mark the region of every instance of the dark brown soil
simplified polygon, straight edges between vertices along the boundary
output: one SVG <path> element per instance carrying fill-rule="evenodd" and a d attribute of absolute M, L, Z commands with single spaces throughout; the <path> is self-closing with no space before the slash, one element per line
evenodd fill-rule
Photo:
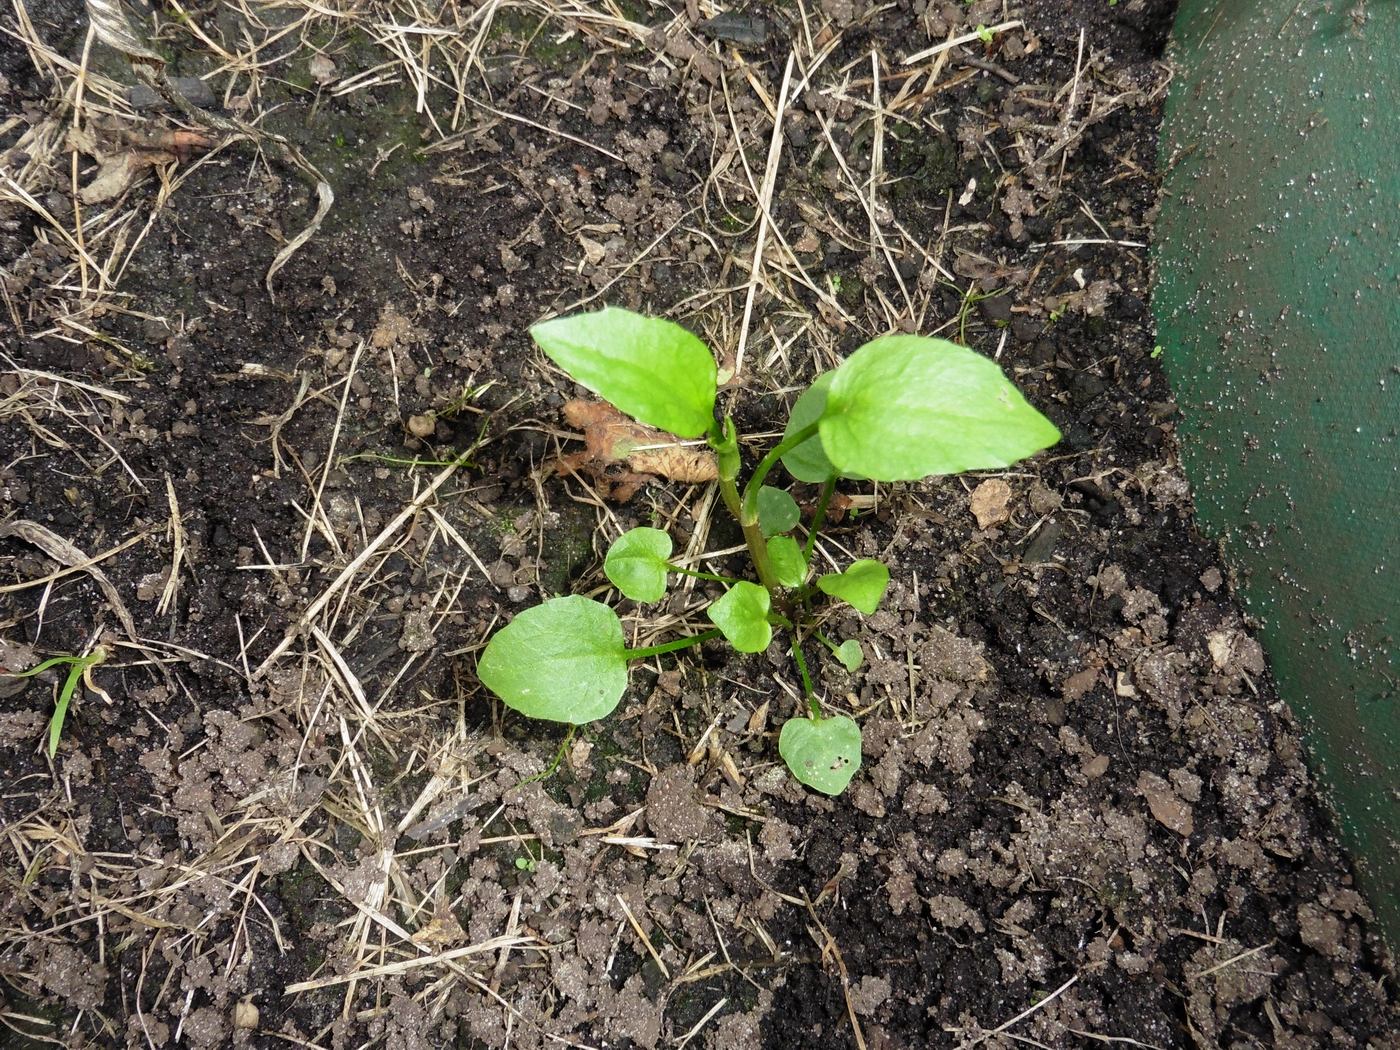
<path fill-rule="evenodd" d="M 1212 550 L 1196 535 L 1147 302 L 1168 0 L 776 5 L 715 25 L 710 6 L 441 8 L 427 33 L 395 34 L 427 13 L 380 0 L 339 18 L 328 5 L 287 4 L 250 21 L 230 3 L 135 18 L 184 76 L 204 75 L 258 45 L 261 67 L 210 76 L 220 106 L 291 138 L 336 188 L 327 221 L 265 289 L 271 257 L 311 219 L 315 194 L 272 146 L 236 142 L 146 176 L 113 200 L 74 207 L 69 92 L 84 49 L 79 4 L 32 5 L 33 28 L 0 47 L 0 145 L 5 355 L 0 361 L 0 662 L 11 671 L 103 641 L 111 655 L 73 704 L 54 760 L 41 747 L 62 671 L 0 681 L 0 1018 L 4 1045 L 431 1047 L 1394 1047 L 1400 1034 L 1381 950 L 1305 765 L 1299 738 Z M 576 446 L 559 410 L 577 391 L 532 348 L 525 330 L 542 316 L 610 301 L 687 323 L 733 365 L 741 339 L 773 120 L 794 53 L 763 265 L 729 407 L 750 433 L 772 435 L 801 385 L 872 336 L 897 327 L 961 340 L 996 358 L 1066 435 L 1060 447 L 1004 473 L 882 489 L 856 487 L 823 543 L 831 557 L 883 556 L 894 574 L 886 606 L 871 618 L 834 614 L 829 629 L 861 640 L 869 660 L 855 676 L 821 663 L 823 695 L 864 725 L 864 769 L 840 799 L 806 793 L 777 764 L 775 730 L 795 709 L 796 674 L 783 651 L 742 659 L 712 647 L 638 667 L 617 715 L 582 732 L 557 773 L 540 781 L 560 734 L 503 711 L 474 679 L 475 654 L 495 627 L 545 595 L 605 592 L 600 553 L 623 526 L 663 523 L 695 554 L 736 545 L 707 490 L 658 480 L 625 505 L 603 503 L 609 477 L 561 477 L 551 464 Z M 682 589 L 654 616 L 620 605 L 639 637 L 673 638 L 704 604 L 705 584 Z M 82 117 L 152 134 L 170 118 L 126 113 L 91 84 Z M 1007 21 L 1020 23 L 905 66 L 905 56 Z M 89 66 L 130 83 L 121 58 L 94 43 Z M 411 78 L 429 60 L 436 78 L 420 108 Z"/>

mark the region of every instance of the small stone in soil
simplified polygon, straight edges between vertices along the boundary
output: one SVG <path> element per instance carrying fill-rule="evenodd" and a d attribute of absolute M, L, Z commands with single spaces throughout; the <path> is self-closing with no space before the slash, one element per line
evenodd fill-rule
<path fill-rule="evenodd" d="M 971 494 L 970 507 L 979 527 L 985 529 L 1004 522 L 1011 518 L 1008 507 L 1012 494 L 1011 486 L 1004 480 L 999 478 L 991 478 L 978 485 Z"/>

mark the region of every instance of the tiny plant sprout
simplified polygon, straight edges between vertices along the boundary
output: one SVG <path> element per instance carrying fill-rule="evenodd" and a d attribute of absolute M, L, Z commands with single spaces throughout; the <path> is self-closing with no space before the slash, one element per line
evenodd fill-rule
<path fill-rule="evenodd" d="M 863 661 L 863 654 L 859 642 L 855 639 L 848 639 L 838 645 L 832 647 L 832 652 L 848 671 L 853 672 L 858 669 Z"/>
<path fill-rule="evenodd" d="M 66 666 L 67 672 L 58 694 L 48 727 L 47 754 L 51 760 L 57 753 L 69 706 L 79 683 L 83 682 L 90 690 L 103 696 L 107 695 L 90 679 L 93 669 L 105 661 L 107 654 L 103 646 L 97 645 L 86 655 L 62 655 L 48 659 L 27 670 L 9 673 L 11 677 L 22 678 L 35 676 L 53 667 Z"/>
<path fill-rule="evenodd" d="M 877 610 L 890 584 L 889 567 L 874 559 L 860 559 L 834 572 L 813 574 L 814 545 L 838 481 L 911 481 L 973 470 L 1003 468 L 1057 443 L 1060 432 L 1028 402 L 994 362 L 967 348 L 944 340 L 908 335 L 884 335 L 859 347 L 837 368 L 822 374 L 796 398 L 782 436 L 741 482 L 739 435 L 730 416 L 716 417 L 717 370 L 712 352 L 698 337 L 674 323 L 613 308 L 546 321 L 530 330 L 541 350 L 573 379 L 635 419 L 686 439 L 704 438 L 717 455 L 720 496 L 742 531 L 755 580 L 699 572 L 672 561 L 673 541 L 663 530 L 643 527 L 622 532 L 606 553 L 603 573 L 622 596 L 642 605 L 661 601 L 674 574 L 698 577 L 722 588 L 705 611 L 712 628 L 649 647 L 628 648 L 619 615 L 606 604 L 581 596 L 557 596 L 518 614 L 489 640 L 478 662 L 478 677 L 509 707 L 529 717 L 579 726 L 612 713 L 627 689 L 629 664 L 723 638 L 740 653 L 763 653 L 780 633 L 801 678 L 804 705 L 782 725 L 777 751 L 796 780 L 817 791 L 835 796 L 845 789 L 861 766 L 861 730 L 853 718 L 825 711 L 809 670 L 805 646 L 815 640 L 847 673 L 858 670 L 864 658 L 858 639 L 830 640 L 816 628 L 817 603 L 830 598 L 868 616 Z M 768 481 L 779 462 L 796 483 L 818 486 L 804 525 L 802 506 L 789 487 Z"/>

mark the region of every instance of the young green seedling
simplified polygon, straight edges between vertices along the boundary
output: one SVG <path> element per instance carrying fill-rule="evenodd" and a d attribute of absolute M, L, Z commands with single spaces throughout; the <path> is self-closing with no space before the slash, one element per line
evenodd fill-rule
<path fill-rule="evenodd" d="M 696 336 L 671 322 L 611 308 L 540 323 L 530 331 L 538 344 L 570 377 L 639 421 L 686 439 L 705 438 L 717 455 L 720 494 L 742 531 L 757 582 L 699 572 L 673 564 L 670 535 L 653 528 L 633 528 L 614 541 L 604 561 L 605 575 L 624 596 L 644 604 L 661 600 L 672 574 L 691 575 L 725 585 L 706 612 L 715 628 L 655 646 L 628 649 L 620 619 L 608 605 L 580 596 L 555 597 L 519 614 L 491 638 L 478 663 L 478 678 L 510 707 L 528 716 L 576 725 L 602 718 L 616 708 L 627 687 L 629 663 L 691 647 L 722 636 L 741 653 L 761 653 L 783 631 L 801 678 L 806 707 L 783 725 L 778 752 L 796 779 L 819 792 L 839 795 L 861 765 L 861 731 L 851 717 L 825 714 L 810 677 L 803 645 L 813 638 L 850 672 L 863 661 L 858 640 L 831 641 L 814 628 L 812 604 L 826 595 L 867 615 L 876 611 L 889 585 L 889 568 L 869 558 L 812 579 L 813 548 L 837 480 L 896 482 L 1008 466 L 1059 441 L 1058 429 L 1029 404 L 994 362 L 964 347 L 939 339 L 907 335 L 882 336 L 861 346 L 837 368 L 821 375 L 796 399 L 782 438 L 756 465 L 741 488 L 739 436 L 730 416 L 716 419 L 717 371 L 712 353 Z M 821 486 L 800 542 L 801 507 L 789 491 L 765 482 L 780 461 L 794 480 Z"/>
<path fill-rule="evenodd" d="M 104 662 L 107 654 L 105 648 L 98 645 L 87 656 L 65 655 L 50 658 L 27 670 L 18 672 L 8 672 L 12 677 L 23 678 L 35 676 L 52 667 L 67 665 L 68 672 L 60 689 L 48 727 L 48 745 L 47 752 L 50 759 L 55 756 L 70 703 L 80 681 L 85 683 L 93 692 L 101 692 L 90 678 L 92 669 Z"/>

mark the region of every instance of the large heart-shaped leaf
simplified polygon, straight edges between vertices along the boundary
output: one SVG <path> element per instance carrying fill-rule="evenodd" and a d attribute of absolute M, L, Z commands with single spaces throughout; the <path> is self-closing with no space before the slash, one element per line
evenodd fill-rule
<path fill-rule="evenodd" d="M 724 595 L 709 606 L 707 613 L 710 620 L 718 626 L 728 641 L 740 652 L 755 653 L 766 650 L 772 638 L 772 630 L 767 618 L 771 605 L 770 595 L 765 588 L 749 581 L 740 581 L 731 586 Z"/>
<path fill-rule="evenodd" d="M 760 487 L 757 497 L 758 520 L 763 536 L 772 536 L 790 531 L 799 523 L 801 515 L 799 507 L 790 493 L 785 490 L 764 485 Z"/>
<path fill-rule="evenodd" d="M 820 439 L 826 455 L 837 471 L 883 481 L 899 481 L 1010 465 L 1056 443 L 1061 436 L 1053 424 L 1030 405 L 991 359 L 945 340 L 893 334 L 864 344 L 834 372 L 820 417 Z"/>
<path fill-rule="evenodd" d="M 819 719 L 801 717 L 792 719 L 784 724 L 779 737 L 779 752 L 793 776 L 804 785 L 829 795 L 841 794 L 861 765 L 861 733 L 857 724 L 846 716 L 832 716 Z"/>
<path fill-rule="evenodd" d="M 869 559 L 863 559 L 855 562 L 841 573 L 823 575 L 817 579 L 817 587 L 825 593 L 846 602 L 864 614 L 870 615 L 877 609 L 889 584 L 889 570 L 883 563 Z"/>
<path fill-rule="evenodd" d="M 815 436 L 785 452 L 781 461 L 789 473 L 797 480 L 813 483 L 825 482 L 837 476 L 837 471 L 825 453 L 820 437 Z M 827 393 L 835 374 L 833 370 L 820 375 L 795 401 L 784 434 L 785 439 L 816 422 L 822 417 L 827 403 Z"/>
<path fill-rule="evenodd" d="M 562 317 L 532 326 L 531 334 L 543 351 L 576 381 L 638 420 L 684 438 L 698 437 L 712 428 L 717 370 L 711 351 L 693 334 L 670 321 L 646 317 L 624 309 L 609 307 L 597 312 Z"/>
<path fill-rule="evenodd" d="M 673 547 L 671 537 L 664 531 L 646 527 L 638 527 L 625 532 L 611 545 L 604 562 L 604 574 L 625 596 L 639 602 L 655 602 L 665 595 L 669 560 Z"/>
<path fill-rule="evenodd" d="M 807 562 L 803 555 L 802 548 L 792 536 L 778 535 L 767 540 L 766 547 L 770 562 L 778 582 L 785 587 L 792 588 L 800 587 L 806 578 L 807 570 Z"/>
<path fill-rule="evenodd" d="M 622 626 L 616 614 L 607 606 L 579 595 L 552 599 L 520 613 L 492 637 L 478 661 L 478 678 L 511 708 L 529 717 L 581 725 L 603 717 L 615 709 L 627 686 L 627 655 Z"/>

